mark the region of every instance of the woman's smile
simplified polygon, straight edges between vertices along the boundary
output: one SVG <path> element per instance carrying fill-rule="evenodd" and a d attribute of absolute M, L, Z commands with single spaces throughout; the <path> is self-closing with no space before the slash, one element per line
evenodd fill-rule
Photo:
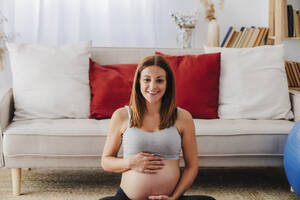
<path fill-rule="evenodd" d="M 160 92 L 158 91 L 156 92 L 147 92 L 151 95 L 153 95 L 153 96 L 158 94 Z"/>

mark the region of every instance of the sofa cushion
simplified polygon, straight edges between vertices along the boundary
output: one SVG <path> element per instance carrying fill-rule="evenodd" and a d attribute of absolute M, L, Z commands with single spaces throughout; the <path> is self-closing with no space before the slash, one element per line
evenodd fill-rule
<path fill-rule="evenodd" d="M 60 119 L 58 120 L 44 119 L 36 120 L 15 121 L 9 125 L 3 136 L 3 150 L 4 156 L 9 158 L 26 157 L 78 157 L 101 156 L 106 138 L 109 123 L 109 119 L 100 120 L 88 119 Z M 284 120 L 225 120 L 215 119 L 211 120 L 195 119 L 196 134 L 198 151 L 198 156 L 252 156 L 256 155 L 261 156 L 282 156 L 285 142 L 289 132 L 295 123 Z"/>
<path fill-rule="evenodd" d="M 191 113 L 194 118 L 211 119 L 218 118 L 219 92 L 220 63 L 220 53 L 193 55 L 172 56 L 163 54 L 157 51 L 156 54 L 161 55 L 167 59 L 174 72 L 176 85 L 176 102 L 178 106 L 187 110 Z"/>
<path fill-rule="evenodd" d="M 128 64 L 106 65 L 102 66 L 90 59 L 90 81 L 91 91 L 90 118 L 98 119 L 111 117 L 114 111 L 119 108 L 129 104 L 130 97 L 133 80 L 135 71 L 137 67 L 137 64 Z"/>
<path fill-rule="evenodd" d="M 97 120 L 93 119 L 60 119 L 56 120 L 48 119 L 38 119 L 34 120 L 16 121 L 10 124 L 4 134 L 4 154 L 11 157 L 24 155 L 31 156 L 51 156 L 49 157 L 58 156 L 101 156 L 102 151 L 106 137 L 106 135 L 110 119 Z"/>
<path fill-rule="evenodd" d="M 83 42 L 78 44 L 59 46 L 48 46 L 36 44 L 7 44 L 9 53 L 13 79 L 13 88 L 15 107 L 15 113 L 14 120 L 19 120 L 47 118 L 53 119 L 56 118 L 88 118 L 90 111 L 90 106 L 89 67 L 89 62 L 91 42 Z"/>
<path fill-rule="evenodd" d="M 283 57 L 283 45 L 279 45 L 275 46 L 263 46 L 252 48 L 231 48 L 205 47 L 206 53 L 221 52 L 221 65 L 220 88 L 220 96 L 219 117 L 222 119 L 292 119 L 293 115 L 290 102 L 287 82 Z"/>
<path fill-rule="evenodd" d="M 278 156 L 282 156 L 283 154 L 284 147 L 287 137 L 295 122 L 284 120 L 243 120 L 245 119 L 237 120 L 224 120 L 220 119 L 206 120 L 195 119 L 196 136 L 197 138 L 198 155 L 203 156 Z"/>

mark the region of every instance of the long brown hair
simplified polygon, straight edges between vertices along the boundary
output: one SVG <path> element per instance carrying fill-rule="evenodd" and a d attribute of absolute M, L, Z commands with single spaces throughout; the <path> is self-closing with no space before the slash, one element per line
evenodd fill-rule
<path fill-rule="evenodd" d="M 131 112 L 131 116 L 130 127 L 142 127 L 143 118 L 147 108 L 146 107 L 145 99 L 141 92 L 140 87 L 140 80 L 141 72 L 146 68 L 150 66 L 158 66 L 162 68 L 166 73 L 166 77 L 167 85 L 165 93 L 162 98 L 160 110 L 160 123 L 159 128 L 160 130 L 174 125 L 177 118 L 176 100 L 175 83 L 174 76 L 171 68 L 168 62 L 161 56 L 157 55 L 153 56 L 149 56 L 143 59 L 141 63 L 139 64 L 135 73 L 133 85 L 130 100 Z"/>

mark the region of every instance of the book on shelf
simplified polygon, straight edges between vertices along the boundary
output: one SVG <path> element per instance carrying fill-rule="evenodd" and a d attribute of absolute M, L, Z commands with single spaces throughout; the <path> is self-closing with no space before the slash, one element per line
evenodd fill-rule
<path fill-rule="evenodd" d="M 288 27 L 288 37 L 293 37 L 294 35 L 294 20 L 293 13 L 293 9 L 292 5 L 287 5 L 287 11 Z"/>
<path fill-rule="evenodd" d="M 264 34 L 265 28 L 259 28 L 259 33 L 254 44 L 254 46 L 259 46 L 261 41 Z"/>
<path fill-rule="evenodd" d="M 221 42 L 221 47 L 224 47 L 224 45 L 231 32 L 233 28 L 234 27 L 230 26 L 226 34 L 222 43 Z"/>
<path fill-rule="evenodd" d="M 243 31 L 239 31 L 238 30 L 237 35 L 232 46 L 235 47 L 236 47 L 236 46 L 240 39 L 242 32 Z"/>
<path fill-rule="evenodd" d="M 246 48 L 251 37 L 254 29 L 252 26 L 247 33 L 244 39 L 244 40 L 241 45 L 241 48 Z"/>
<path fill-rule="evenodd" d="M 297 85 L 297 83 L 293 75 L 293 73 L 292 69 L 290 65 L 290 62 L 287 62 L 286 71 L 288 76 L 286 77 L 288 77 L 290 81 L 290 86 L 288 87 L 296 87 Z"/>
<path fill-rule="evenodd" d="M 235 47 L 238 48 L 240 46 L 241 42 L 241 40 L 242 42 L 245 35 L 246 29 L 248 28 L 242 27 L 241 26 L 240 33 L 240 38 L 239 36 L 237 43 L 236 41 Z"/>
<path fill-rule="evenodd" d="M 285 62 L 285 68 L 286 74 L 288 85 L 288 87 L 293 87 L 293 84 L 289 69 L 289 65 L 288 62 Z"/>
<path fill-rule="evenodd" d="M 233 29 L 231 33 L 227 39 L 227 41 L 225 43 L 224 47 L 228 47 L 226 48 L 232 47 L 237 33 L 237 31 Z"/>
<path fill-rule="evenodd" d="M 300 63 L 298 63 L 294 62 L 294 64 L 296 71 L 296 75 L 300 80 Z M 298 86 L 299 88 L 300 86 L 300 82 Z"/>
<path fill-rule="evenodd" d="M 257 39 L 260 32 L 260 29 L 259 28 L 255 28 L 252 34 L 252 36 L 249 40 L 248 46 L 250 47 L 254 47 L 256 40 Z"/>
<path fill-rule="evenodd" d="M 296 67 L 297 67 L 296 64 L 297 63 L 291 62 L 290 63 L 291 70 L 294 76 L 295 82 L 295 87 L 300 87 L 300 78 L 299 80 L 300 77 L 298 75 Z"/>
<path fill-rule="evenodd" d="M 234 33 L 234 28 L 233 30 L 232 26 L 228 36 L 225 41 L 224 44 L 223 48 L 224 47 L 226 47 L 231 39 L 231 38 Z"/>
<path fill-rule="evenodd" d="M 247 34 L 249 30 L 249 28 L 243 27 L 242 34 L 241 32 L 241 37 L 236 46 L 234 47 L 238 48 L 241 48 L 243 41 L 244 41 Z"/>
<path fill-rule="evenodd" d="M 245 27 L 241 27 L 240 30 L 231 26 L 230 26 L 225 36 L 221 45 L 221 47 L 232 48 L 246 48 L 258 46 L 263 45 L 264 41 L 266 42 L 267 37 L 269 29 L 268 28 L 258 27 L 253 27 L 253 26 L 249 28 Z"/>
<path fill-rule="evenodd" d="M 300 63 L 288 61 L 286 61 L 285 64 L 286 75 L 288 84 L 289 87 L 296 88 L 300 88 Z"/>
<path fill-rule="evenodd" d="M 293 6 L 291 5 L 287 5 L 287 8 L 285 13 L 283 13 L 284 15 L 284 36 L 293 37 L 300 37 L 300 11 L 298 10 L 293 9 Z M 285 24 L 286 22 L 287 24 L 287 25 Z M 286 33 L 287 31 L 287 35 Z"/>
<path fill-rule="evenodd" d="M 263 45 L 263 42 L 264 44 L 266 40 L 268 35 L 269 29 L 270 28 L 264 28 L 263 37 L 262 37 L 260 42 L 259 45 Z"/>
<path fill-rule="evenodd" d="M 238 30 L 237 32 L 235 29 L 233 29 L 231 34 L 229 36 L 227 40 L 229 41 L 226 41 L 224 47 L 231 48 L 229 47 L 233 47 L 234 44 L 238 34 Z"/>

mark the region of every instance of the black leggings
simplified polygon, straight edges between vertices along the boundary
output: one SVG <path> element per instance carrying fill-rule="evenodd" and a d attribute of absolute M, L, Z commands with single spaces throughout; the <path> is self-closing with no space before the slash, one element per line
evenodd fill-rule
<path fill-rule="evenodd" d="M 111 196 L 102 198 L 99 200 L 130 200 L 121 188 L 119 186 L 119 188 L 116 194 L 114 195 L 116 196 Z M 216 200 L 212 197 L 200 195 L 185 195 L 181 196 L 178 200 Z"/>

